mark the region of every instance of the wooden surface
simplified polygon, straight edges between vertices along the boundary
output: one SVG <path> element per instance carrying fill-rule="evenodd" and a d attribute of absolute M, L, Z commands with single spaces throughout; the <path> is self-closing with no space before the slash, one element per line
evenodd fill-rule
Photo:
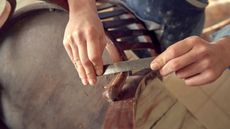
<path fill-rule="evenodd" d="M 149 73 L 141 82 L 138 91 L 136 95 L 137 99 L 136 108 L 135 107 L 136 113 L 135 115 L 136 119 L 136 124 L 135 129 L 206 129 L 187 109 L 184 105 L 165 88 L 165 84 L 160 80 L 156 77 L 154 73 Z"/>
<path fill-rule="evenodd" d="M 40 24 L 34 29 L 28 29 L 25 24 L 23 29 L 28 30 L 24 34 L 26 38 L 23 39 L 17 38 L 13 42 L 9 39 L 5 40 L 7 45 L 1 45 L 0 54 L 0 67 L 5 71 L 1 76 L 2 96 L 3 109 L 5 113 L 5 121 L 13 128 L 19 129 L 34 128 L 62 129 L 63 128 L 81 128 L 92 129 L 101 127 L 102 120 L 98 118 L 104 115 L 104 110 L 107 106 L 96 93 L 94 88 L 80 88 L 79 80 L 75 71 L 71 63 L 59 63 L 59 61 L 68 62 L 68 56 L 61 56 L 64 52 L 61 41 L 64 28 L 56 25 L 50 24 L 52 28 L 49 33 L 55 33 L 62 30 L 58 37 L 46 36 L 46 41 L 42 42 L 30 40 L 27 36 L 35 32 L 39 29 L 47 27 Z M 230 107 L 228 103 L 230 101 L 228 93 L 230 91 L 228 88 L 230 83 L 229 80 L 230 74 L 227 70 L 217 82 L 205 87 L 192 89 L 183 85 L 182 81 L 174 77 L 165 79 L 163 83 L 157 78 L 152 81 L 149 80 L 149 75 L 141 82 L 138 97 L 136 105 L 136 129 L 206 129 L 224 129 L 229 128 L 227 119 L 222 116 L 229 116 L 229 111 Z M 215 104 L 202 100 L 211 97 Z M 43 56 L 47 57 L 41 65 L 38 61 Z M 37 37 L 44 36 L 42 32 L 37 32 Z M 62 27 L 66 24 L 66 20 L 60 23 Z M 52 19 L 46 17 L 49 22 L 53 24 Z M 66 17 L 64 13 L 56 17 Z M 88 111 L 93 111 L 87 115 L 83 113 Z M 31 24 L 37 20 L 36 15 Z M 95 127 L 87 127 L 88 124 L 91 124 Z M 102 92 L 101 86 L 97 92 Z M 87 104 L 80 105 L 83 102 L 87 102 Z M 12 35 L 17 37 L 17 32 Z M 23 24 L 19 24 L 15 26 L 23 26 Z M 43 53 L 37 53 L 42 49 Z M 200 93 L 206 95 L 200 97 Z M 217 107 L 221 107 L 221 113 Z M 53 52 L 57 56 L 52 56 Z M 59 72 L 53 70 L 57 68 Z M 75 122 L 79 120 L 85 122 Z M 52 60 L 52 64 L 48 63 Z M 20 84 L 17 80 L 21 80 Z M 15 80 L 11 81 L 12 77 Z M 80 111 L 77 107 L 80 106 Z M 47 72 L 40 72 L 45 70 Z M 24 76 L 25 72 L 27 76 Z M 74 75 L 69 76 L 68 74 Z M 13 30 L 8 30 L 12 32 Z M 17 44 L 12 43 L 17 42 Z M 202 109 L 202 104 L 204 104 Z"/>
<path fill-rule="evenodd" d="M 99 78 L 97 85 L 94 87 L 84 87 L 81 82 L 73 65 L 70 61 L 63 46 L 62 41 L 65 27 L 68 17 L 65 12 L 57 11 L 50 11 L 48 10 L 29 14 L 10 26 L 0 36 L 0 65 L 1 71 L 0 76 L 2 113 L 4 120 L 11 129 L 77 129 L 97 129 L 101 128 L 104 119 L 104 115 L 108 105 L 108 102 L 102 97 L 103 87 L 110 81 L 111 77 L 105 77 Z M 108 53 L 104 53 L 104 59 L 107 63 L 111 62 Z"/>
<path fill-rule="evenodd" d="M 166 87 L 178 101 L 182 103 L 193 115 L 197 120 L 207 128 L 210 129 L 226 129 L 230 128 L 230 93 L 229 95 L 230 87 L 230 71 L 226 70 L 220 78 L 214 82 L 213 83 L 198 87 L 192 87 L 186 86 L 182 80 L 178 79 L 175 75 L 171 75 L 167 77 L 164 79 L 164 83 Z"/>

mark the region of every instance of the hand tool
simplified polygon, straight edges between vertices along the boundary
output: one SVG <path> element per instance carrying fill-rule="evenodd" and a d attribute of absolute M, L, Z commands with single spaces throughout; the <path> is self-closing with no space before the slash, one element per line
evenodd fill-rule
<path fill-rule="evenodd" d="M 116 73 L 129 71 L 143 69 L 150 68 L 150 63 L 153 61 L 154 57 L 147 57 L 149 58 L 144 58 L 135 60 L 131 60 L 118 62 L 117 63 L 104 65 L 104 71 L 103 75 L 107 75 Z"/>

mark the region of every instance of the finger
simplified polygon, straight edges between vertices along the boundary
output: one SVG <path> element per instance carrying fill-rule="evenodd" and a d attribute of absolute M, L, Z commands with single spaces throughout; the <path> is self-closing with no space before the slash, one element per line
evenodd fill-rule
<path fill-rule="evenodd" d="M 176 73 L 177 76 L 182 79 L 188 78 L 195 75 L 200 73 L 204 71 L 204 70 L 208 68 L 208 62 L 206 60 L 202 60 L 197 62 L 196 62 L 190 65 L 189 66 L 182 69 L 177 72 Z"/>
<path fill-rule="evenodd" d="M 101 42 L 105 42 L 104 38 L 103 40 L 95 40 L 89 39 L 87 42 L 88 55 L 90 60 L 94 66 L 94 68 L 96 72 L 97 75 L 101 75 L 103 72 L 103 59 L 102 61 L 103 48 L 106 47 L 101 45 L 105 43 L 99 43 Z"/>
<path fill-rule="evenodd" d="M 70 36 L 67 37 L 67 38 L 63 40 L 64 47 L 68 55 L 72 62 L 75 61 L 73 59 L 73 55 L 72 50 L 70 45 L 71 39 L 70 41 Z"/>
<path fill-rule="evenodd" d="M 166 75 L 171 74 L 169 73 L 175 72 L 195 62 L 199 59 L 199 57 L 196 50 L 193 49 L 183 55 L 180 56 L 176 58 L 172 59 L 166 63 L 160 71 L 161 75 L 165 76 Z"/>
<path fill-rule="evenodd" d="M 161 54 L 152 61 L 151 65 L 151 69 L 154 70 L 158 70 L 164 66 L 167 62 L 186 53 L 192 49 L 192 45 L 186 42 L 186 40 L 181 40 L 183 41 L 180 41 L 171 46 L 167 49 Z"/>
<path fill-rule="evenodd" d="M 211 82 L 215 80 L 215 76 L 217 75 L 215 75 L 211 72 L 207 70 L 199 74 L 189 78 L 185 79 L 185 84 L 189 86 L 197 86 L 206 84 Z"/>
<path fill-rule="evenodd" d="M 78 48 L 75 42 L 71 36 L 70 41 L 71 41 L 70 44 L 71 48 L 73 55 L 72 53 L 73 57 L 73 62 L 77 71 L 78 71 L 79 76 L 83 84 L 83 85 L 87 85 L 88 83 L 88 82 L 87 78 L 86 73 L 81 63 L 78 52 Z"/>
<path fill-rule="evenodd" d="M 80 61 L 81 60 L 76 60 L 75 64 L 75 68 L 77 69 L 79 76 L 80 77 L 83 84 L 84 85 L 88 85 L 88 81 L 87 78 L 86 73 Z"/>
<path fill-rule="evenodd" d="M 74 37 L 74 41 L 76 42 L 78 49 L 78 51 L 81 63 L 84 69 L 88 80 L 90 84 L 91 85 L 95 85 L 96 81 L 96 75 L 94 70 L 93 65 L 90 61 L 88 57 L 87 51 L 86 40 L 84 39 L 82 34 L 76 34 L 75 32 Z"/>
<path fill-rule="evenodd" d="M 73 58 L 74 63 L 76 63 L 77 60 L 79 60 L 79 56 L 77 43 L 75 42 L 74 37 L 71 37 L 70 40 L 71 41 L 70 44 L 72 50 Z"/>

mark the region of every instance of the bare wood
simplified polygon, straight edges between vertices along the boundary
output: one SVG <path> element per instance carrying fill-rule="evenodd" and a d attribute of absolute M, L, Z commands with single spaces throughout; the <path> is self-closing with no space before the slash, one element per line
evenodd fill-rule
<path fill-rule="evenodd" d="M 203 34 L 208 34 L 216 31 L 220 29 L 229 24 L 230 24 L 230 18 L 227 19 L 222 21 L 216 24 L 206 28 L 203 30 Z"/>

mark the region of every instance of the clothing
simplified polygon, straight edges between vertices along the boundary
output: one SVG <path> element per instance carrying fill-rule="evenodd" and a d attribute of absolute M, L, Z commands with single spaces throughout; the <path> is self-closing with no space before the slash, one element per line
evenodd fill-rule
<path fill-rule="evenodd" d="M 212 42 L 213 41 L 217 41 L 222 38 L 226 36 L 230 36 L 230 25 L 228 25 L 226 26 L 220 30 L 211 35 Z M 230 67 L 227 68 L 230 70 Z"/>
<path fill-rule="evenodd" d="M 123 4 L 133 12 L 136 16 L 144 21 L 150 29 L 158 29 L 155 27 L 151 27 L 151 25 L 156 25 L 156 23 L 158 24 L 163 33 L 160 34 L 160 38 L 162 50 L 166 49 L 166 48 L 174 43 L 187 37 L 193 35 L 199 35 L 201 32 L 203 28 L 204 20 L 204 10 L 208 3 L 208 1 L 206 0 L 169 0 L 171 1 L 165 0 L 123 0 Z"/>
<path fill-rule="evenodd" d="M 228 25 L 226 26 L 220 30 L 216 32 L 212 35 L 211 34 L 211 38 L 213 41 L 217 41 L 222 38 L 226 36 L 230 36 L 230 25 Z"/>

